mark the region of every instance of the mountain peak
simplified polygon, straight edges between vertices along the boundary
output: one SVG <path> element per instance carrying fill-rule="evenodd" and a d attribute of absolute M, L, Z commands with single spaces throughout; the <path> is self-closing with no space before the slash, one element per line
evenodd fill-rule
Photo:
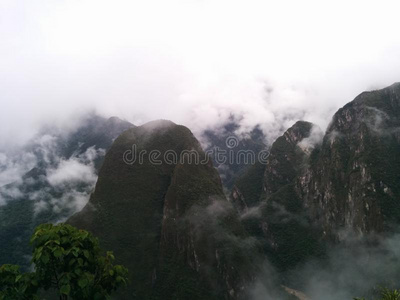
<path fill-rule="evenodd" d="M 338 110 L 333 117 L 330 125 L 328 126 L 327 133 L 332 133 L 355 134 L 361 130 L 366 128 L 375 131 L 382 131 L 386 128 L 394 128 L 400 126 L 400 83 L 396 83 L 383 89 L 361 93 L 354 100 Z"/>
<path fill-rule="evenodd" d="M 224 227 L 224 233 L 237 239 L 245 237 L 245 233 L 234 210 L 228 209 L 220 216 L 216 215 L 220 207 L 230 206 L 224 195 L 217 171 L 211 164 L 193 163 L 181 158 L 183 151 L 197 150 L 201 161 L 206 157 L 198 142 L 188 128 L 165 120 L 157 120 L 128 130 L 115 140 L 107 154 L 99 175 L 95 190 L 87 206 L 79 213 L 71 217 L 69 222 L 80 228 L 85 228 L 98 236 L 106 247 L 114 251 L 117 257 L 121 259 L 131 272 L 131 283 L 128 293 L 135 292 L 140 299 L 153 299 L 158 292 L 164 300 L 176 299 L 175 295 L 182 293 L 182 289 L 188 286 L 194 291 L 191 299 L 211 299 L 209 294 L 217 293 L 220 299 L 237 299 L 242 292 L 239 287 L 243 287 L 250 277 L 247 262 L 243 270 L 239 262 L 247 261 L 247 251 L 233 256 L 225 256 L 225 249 L 221 248 L 218 231 L 221 223 L 228 222 L 230 227 Z M 154 163 L 149 155 L 142 155 L 142 161 L 125 162 L 125 153 L 132 150 L 132 145 L 137 145 L 142 154 L 149 153 L 155 150 L 164 153 L 173 151 L 178 157 L 177 161 L 172 160 L 168 163 L 159 156 L 161 163 Z M 234 245 L 230 245 L 228 240 L 223 242 L 228 248 L 233 249 Z M 178 283 L 171 288 L 170 281 Z M 125 294 L 126 299 L 131 298 Z"/>
<path fill-rule="evenodd" d="M 297 145 L 300 141 L 309 136 L 312 128 L 313 128 L 314 124 L 306 121 L 298 121 L 284 133 L 284 136 L 287 142 L 288 142 L 294 146 Z"/>
<path fill-rule="evenodd" d="M 169 127 L 176 126 L 178 125 L 169 120 L 161 119 L 157 120 L 154 120 L 146 123 L 141 126 L 144 128 L 153 130 L 154 129 L 168 128 Z"/>
<path fill-rule="evenodd" d="M 121 124 L 127 123 L 131 124 L 131 123 L 116 116 L 113 116 L 107 119 L 108 124 L 109 123 L 114 124 L 119 124 L 123 123 Z"/>

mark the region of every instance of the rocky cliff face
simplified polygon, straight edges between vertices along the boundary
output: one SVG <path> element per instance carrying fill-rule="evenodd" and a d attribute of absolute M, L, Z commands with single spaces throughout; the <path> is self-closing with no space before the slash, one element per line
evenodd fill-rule
<path fill-rule="evenodd" d="M 400 222 L 400 138 L 400 84 L 395 84 L 382 90 L 363 93 L 336 113 L 327 131 L 322 144 L 310 166 L 296 181 L 296 191 L 310 211 L 312 218 L 324 228 L 325 234 L 333 234 L 340 238 L 337 233 L 343 229 L 351 229 L 360 234 L 375 231 L 381 232 Z"/>
<path fill-rule="evenodd" d="M 279 137 L 274 143 L 271 149 L 266 165 L 264 176 L 263 188 L 264 198 L 268 198 L 273 194 L 286 185 L 292 183 L 296 176 L 301 173 L 302 169 L 306 163 L 308 152 L 310 146 L 301 147 L 300 142 L 309 137 L 314 125 L 308 122 L 299 121 L 285 132 L 283 136 Z"/>
<path fill-rule="evenodd" d="M 273 194 L 286 185 L 292 183 L 307 162 L 307 159 L 314 145 L 305 143 L 301 144 L 305 139 L 309 138 L 315 125 L 309 122 L 299 121 L 285 132 L 285 133 L 274 142 L 269 152 L 269 156 L 265 164 L 258 161 L 253 165 L 249 166 L 246 172 L 236 181 L 231 194 L 231 198 L 235 205 L 242 213 L 248 211 L 248 209 L 259 204 L 261 200 L 266 200 Z"/>
<path fill-rule="evenodd" d="M 231 198 L 242 215 L 242 222 L 250 234 L 258 240 L 269 260 L 280 270 L 284 271 L 304 261 L 312 255 L 317 255 L 323 253 L 323 247 L 319 241 L 318 229 L 314 227 L 306 212 L 302 199 L 297 196 L 295 189 L 295 181 L 307 168 L 311 151 L 316 146 L 312 138 L 318 130 L 312 123 L 299 121 L 274 142 L 270 150 L 270 154 L 263 168 L 259 165 L 255 165 L 250 168 L 244 177 L 237 181 Z M 264 171 L 257 176 L 256 169 Z M 252 191 L 257 186 L 257 194 Z"/>
<path fill-rule="evenodd" d="M 72 225 L 89 230 L 99 237 L 103 248 L 113 250 L 120 262 L 127 266 L 130 271 L 131 284 L 126 292 L 118 297 L 126 299 L 238 299 L 244 295 L 244 290 L 254 273 L 254 264 L 249 254 L 255 255 L 251 243 L 246 243 L 248 236 L 240 223 L 236 212 L 224 197 L 219 177 L 211 162 L 205 163 L 205 155 L 198 142 L 187 128 L 167 121 L 156 121 L 127 131 L 117 139 L 107 154 L 94 192 L 88 205 L 79 213 L 73 216 L 69 221 Z M 132 146 L 136 147 L 136 154 L 143 153 L 142 160 L 123 160 L 127 153 L 132 155 Z M 161 163 L 153 163 L 148 154 L 155 150 L 159 151 Z M 199 162 L 188 160 L 187 152 L 197 153 Z"/>
<path fill-rule="evenodd" d="M 382 90 L 363 93 L 336 113 L 325 134 L 321 134 L 312 124 L 305 122 L 298 122 L 274 143 L 266 165 L 261 185 L 259 178 L 251 177 L 255 170 L 252 166 L 245 176 L 237 182 L 232 194 L 233 203 L 242 214 L 243 223 L 249 232 L 264 245 L 264 251 L 275 265 L 282 270 L 291 268 L 305 260 L 310 256 L 323 255 L 326 242 L 336 242 L 344 239 L 350 231 L 359 236 L 373 232 L 389 232 L 397 228 L 400 221 L 400 91 L 400 84 L 395 84 Z M 258 193 L 251 193 L 255 186 Z"/>

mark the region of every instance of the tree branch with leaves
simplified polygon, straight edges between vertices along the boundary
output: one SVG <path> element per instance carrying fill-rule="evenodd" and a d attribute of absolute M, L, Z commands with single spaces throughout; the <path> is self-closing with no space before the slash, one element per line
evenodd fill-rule
<path fill-rule="evenodd" d="M 126 285 L 128 272 L 125 267 L 113 264 L 115 258 L 111 252 L 107 252 L 103 256 L 97 239 L 87 232 L 65 224 L 54 225 L 50 224 L 44 224 L 37 227 L 31 239 L 33 250 L 32 262 L 36 272 L 21 274 L 18 266 L 5 265 L 0 268 L 0 300 L 37 299 L 37 290 L 53 290 L 58 294 L 60 300 L 73 299 L 109 299 L 110 295 L 122 286 Z"/>

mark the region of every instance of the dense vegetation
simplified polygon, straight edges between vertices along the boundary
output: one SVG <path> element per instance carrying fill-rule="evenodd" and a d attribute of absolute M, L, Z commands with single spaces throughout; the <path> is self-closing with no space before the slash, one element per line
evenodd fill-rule
<path fill-rule="evenodd" d="M 114 256 L 110 251 L 103 256 L 97 239 L 86 231 L 77 229 L 69 225 L 62 224 L 56 225 L 44 224 L 37 227 L 31 239 L 31 244 L 33 248 L 32 263 L 34 267 L 34 272 L 21 273 L 19 266 L 6 264 L 0 267 L 0 300 L 18 300 L 39 299 L 42 293 L 56 293 L 61 300 L 72 299 L 108 299 L 112 293 L 127 283 L 127 269 L 120 265 L 113 265 Z"/>
<path fill-rule="evenodd" d="M 378 300 L 400 300 L 400 290 L 392 290 L 385 288 L 383 289 L 381 289 L 380 292 L 379 298 L 375 299 Z M 359 298 L 357 297 L 353 299 L 356 300 L 367 300 L 364 298 Z"/>

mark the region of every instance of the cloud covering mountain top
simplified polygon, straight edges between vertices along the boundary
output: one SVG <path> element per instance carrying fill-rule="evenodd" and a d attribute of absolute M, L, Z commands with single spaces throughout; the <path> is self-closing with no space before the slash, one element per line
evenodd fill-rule
<path fill-rule="evenodd" d="M 43 123 L 70 124 L 75 120 L 70 115 L 93 109 L 107 116 L 117 115 L 139 125 L 152 119 L 170 119 L 189 127 L 196 132 L 219 125 L 234 115 L 241 126 L 241 130 L 246 131 L 258 124 L 272 140 L 300 118 L 316 123 L 325 129 L 333 112 L 362 91 L 389 85 L 400 78 L 400 60 L 398 56 L 400 43 L 397 1 L 268 1 L 233 1 L 221 0 L 157 1 L 97 0 L 21 1 L 5 0 L 0 3 L 0 83 L 0 129 L 0 146 L 4 148 L 28 140 Z"/>

